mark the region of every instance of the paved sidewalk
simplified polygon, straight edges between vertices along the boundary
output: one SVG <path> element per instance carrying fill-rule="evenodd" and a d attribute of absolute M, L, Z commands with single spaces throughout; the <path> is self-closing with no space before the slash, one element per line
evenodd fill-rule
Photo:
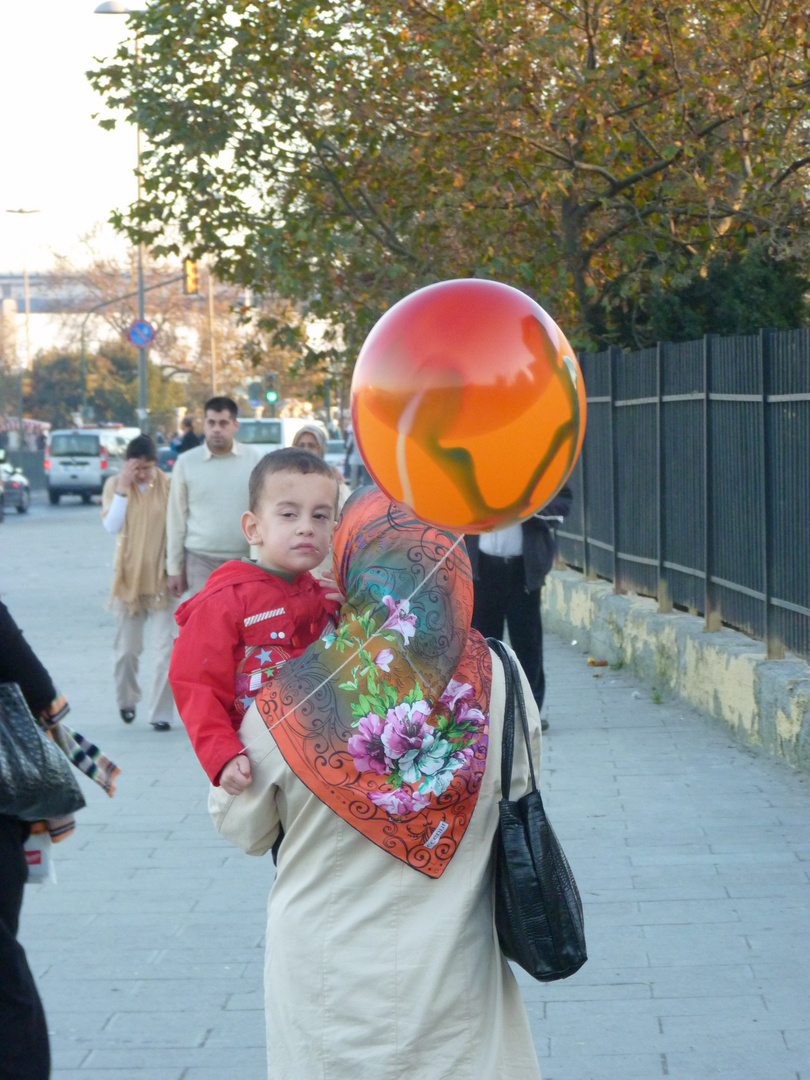
<path fill-rule="evenodd" d="M 545 1080 L 810 1080 L 810 782 L 807 775 L 740 747 L 725 730 L 670 701 L 659 704 L 625 672 L 589 667 L 578 646 L 552 639 L 547 642 L 550 719 L 542 772 L 547 808 L 578 876 L 586 909 L 590 961 L 575 977 L 557 984 L 540 984 L 521 977 Z M 115 799 L 84 783 L 88 801 L 75 836 L 57 848 L 59 883 L 27 889 L 22 934 L 45 1001 L 54 1052 L 54 1080 L 265 1080 L 261 981 L 264 908 L 273 869 L 269 859 L 250 859 L 217 838 L 205 812 L 206 782 L 181 729 L 155 734 L 140 717 L 130 729 L 117 718 L 110 672 L 112 618 L 103 608 L 111 574 L 112 546 L 98 523 L 98 509 L 67 506 L 34 509 L 29 519 L 8 520 L 0 529 L 0 593 L 70 700 L 74 725 L 97 741 L 124 769 Z"/>

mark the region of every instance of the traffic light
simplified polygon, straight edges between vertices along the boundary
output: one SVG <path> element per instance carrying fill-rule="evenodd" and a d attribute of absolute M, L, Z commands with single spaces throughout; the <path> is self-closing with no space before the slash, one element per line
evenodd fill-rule
<path fill-rule="evenodd" d="M 264 397 L 268 402 L 273 403 L 277 402 L 279 397 L 279 376 L 277 372 L 266 372 L 263 377 L 264 385 Z"/>
<path fill-rule="evenodd" d="M 258 403 L 263 395 L 263 385 L 261 381 L 252 381 L 248 384 L 247 393 L 248 398 L 251 403 Z"/>
<path fill-rule="evenodd" d="M 33 394 L 33 378 L 25 376 L 21 380 L 21 391 L 24 396 L 29 396 Z"/>
<path fill-rule="evenodd" d="M 184 259 L 184 293 L 187 295 L 193 295 L 199 293 L 199 275 L 197 261 L 190 259 Z"/>

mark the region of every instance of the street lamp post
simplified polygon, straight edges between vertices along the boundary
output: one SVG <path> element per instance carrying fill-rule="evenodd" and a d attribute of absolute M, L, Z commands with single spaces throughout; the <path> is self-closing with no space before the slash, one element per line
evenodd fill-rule
<path fill-rule="evenodd" d="M 147 347 L 143 346 L 138 348 L 138 416 L 142 429 L 146 429 L 148 410 Z M 145 295 L 143 270 L 144 254 L 144 243 L 139 241 L 137 252 L 137 295 L 138 321 L 143 323 L 145 315 Z M 133 10 L 120 0 L 105 0 L 94 9 L 94 13 L 102 14 L 129 15 Z M 137 166 L 137 199 L 140 206 L 143 193 L 141 137 L 140 125 L 136 124 Z M 135 49 L 136 71 L 140 66 L 140 37 L 136 32 L 135 41 Z"/>
<path fill-rule="evenodd" d="M 24 398 L 23 389 L 24 371 L 32 371 L 32 365 L 30 335 L 30 292 L 27 265 L 27 255 L 25 238 L 23 234 L 23 277 L 25 320 L 25 368 L 20 364 L 19 395 L 19 450 L 23 449 Z M 38 209 L 19 209 L 8 209 L 6 212 L 19 215 L 27 215 L 39 213 Z"/>

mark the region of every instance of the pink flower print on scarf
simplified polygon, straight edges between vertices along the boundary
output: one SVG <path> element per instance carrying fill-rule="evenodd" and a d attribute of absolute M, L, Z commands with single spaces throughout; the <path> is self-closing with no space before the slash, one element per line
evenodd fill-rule
<path fill-rule="evenodd" d="M 416 615 L 410 612 L 410 605 L 408 600 L 395 600 L 391 595 L 385 595 L 382 599 L 389 613 L 388 617 L 381 628 L 382 630 L 391 629 L 401 634 L 404 644 L 407 645 L 410 639 L 414 635 L 416 627 Z"/>
<path fill-rule="evenodd" d="M 427 796 L 421 795 L 417 792 L 410 792 L 402 788 L 389 792 L 382 792 L 374 791 L 367 794 L 370 800 L 390 814 L 399 816 L 409 814 L 428 805 L 430 800 Z"/>
<path fill-rule="evenodd" d="M 358 726 L 357 733 L 348 740 L 348 749 L 352 756 L 355 768 L 360 772 L 373 772 L 379 775 L 385 775 L 390 769 L 392 764 L 386 759 L 385 750 L 381 738 L 385 724 L 383 720 L 375 714 L 371 713 L 362 718 Z"/>
<path fill-rule="evenodd" d="M 390 666 L 394 658 L 393 650 L 386 648 L 379 651 L 374 658 L 373 662 L 375 666 L 386 672 L 390 672 Z"/>

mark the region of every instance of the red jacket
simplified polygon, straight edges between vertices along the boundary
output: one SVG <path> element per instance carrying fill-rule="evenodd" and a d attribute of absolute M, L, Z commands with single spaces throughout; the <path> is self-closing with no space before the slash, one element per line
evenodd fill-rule
<path fill-rule="evenodd" d="M 218 784 L 220 771 L 228 761 L 244 749 L 237 733 L 244 714 L 261 686 L 272 679 L 281 663 L 304 652 L 307 646 L 319 637 L 331 617 L 336 619 L 338 604 L 325 598 L 325 592 L 309 572 L 298 575 L 292 583 L 252 563 L 232 559 L 213 572 L 202 590 L 178 607 L 176 618 L 181 631 L 173 647 L 169 676 L 177 706 L 200 762 L 213 783 Z"/>

